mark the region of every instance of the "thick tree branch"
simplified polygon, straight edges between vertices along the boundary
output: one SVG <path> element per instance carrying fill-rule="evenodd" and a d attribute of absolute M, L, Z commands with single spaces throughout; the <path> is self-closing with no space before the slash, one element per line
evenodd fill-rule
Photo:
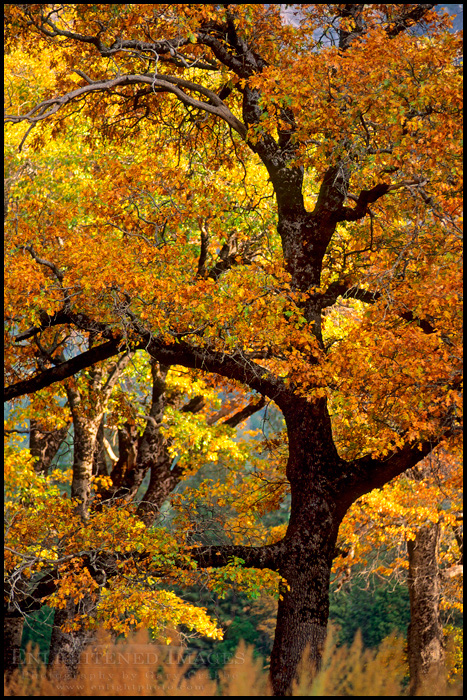
<path fill-rule="evenodd" d="M 415 444 L 406 444 L 402 447 L 394 451 L 392 455 L 386 458 L 374 458 L 370 455 L 348 462 L 348 467 L 344 468 L 341 476 L 335 481 L 336 495 L 339 510 L 343 515 L 355 500 L 366 493 L 383 486 L 391 480 L 414 466 L 424 459 L 429 453 L 443 441 L 457 432 L 457 428 L 448 428 L 443 434 L 431 440 L 420 441 Z"/>
<path fill-rule="evenodd" d="M 274 376 L 269 370 L 255 363 L 245 354 L 240 351 L 236 351 L 231 354 L 225 354 L 221 352 L 191 346 L 183 341 L 169 345 L 152 338 L 145 347 L 150 354 L 165 364 L 181 365 L 188 368 L 199 369 L 221 375 L 248 385 L 259 393 L 267 396 L 277 402 L 284 393 L 288 393 L 283 380 Z"/>
<path fill-rule="evenodd" d="M 193 413 L 197 413 L 202 410 L 205 405 L 205 400 L 203 396 L 199 395 L 194 397 L 188 401 L 185 405 L 181 407 L 180 411 L 183 412 Z"/>
<path fill-rule="evenodd" d="M 190 552 L 190 556 L 201 568 L 226 566 L 230 563 L 233 557 L 241 558 L 245 562 L 245 566 L 261 569 L 267 568 L 275 571 L 279 570 L 281 558 L 286 554 L 286 546 L 284 540 L 277 543 L 256 547 L 252 547 L 241 545 L 217 545 L 208 546 L 194 547 Z"/>
<path fill-rule="evenodd" d="M 356 286 L 349 286 L 348 284 L 339 282 L 332 282 L 328 287 L 321 300 L 321 308 L 326 308 L 334 305 L 340 295 L 345 298 L 352 298 L 371 304 L 375 303 L 382 295 L 378 292 L 373 292 L 362 289 Z"/>
<path fill-rule="evenodd" d="M 131 350 L 144 349 L 154 358 L 166 365 L 180 365 L 190 368 L 212 372 L 246 384 L 259 393 L 267 396 L 277 402 L 286 390 L 283 380 L 274 376 L 270 371 L 254 362 L 248 355 L 240 351 L 228 354 L 206 348 L 192 346 L 180 338 L 170 344 L 158 339 L 134 321 L 132 325 L 139 340 L 132 344 Z M 6 387 L 4 393 L 5 401 L 33 392 L 69 377 L 81 370 L 125 350 L 125 338 L 118 338 L 109 327 L 89 319 L 85 314 L 69 314 L 61 311 L 53 316 L 44 316 L 43 327 L 67 323 L 85 331 L 96 331 L 104 337 L 111 337 L 109 341 L 39 374 Z"/>
<path fill-rule="evenodd" d="M 233 115 L 216 93 L 200 85 L 175 76 L 153 74 L 155 75 L 127 75 L 119 76 L 113 79 L 93 82 L 63 95 L 45 100 L 38 104 L 25 115 L 6 115 L 3 121 L 17 123 L 25 120 L 34 123 L 49 118 L 63 107 L 92 93 L 113 91 L 117 88 L 129 85 L 146 84 L 151 86 L 154 91 L 174 94 L 185 106 L 196 108 L 215 115 L 227 122 L 244 140 L 247 130 L 245 125 Z M 193 91 L 207 98 L 207 102 L 192 97 L 183 90 Z"/>
<path fill-rule="evenodd" d="M 414 179 L 412 180 L 406 180 L 390 184 L 386 183 L 381 183 L 368 190 L 362 190 L 356 200 L 356 206 L 353 208 L 343 206 L 337 214 L 336 219 L 338 222 L 343 221 L 355 221 L 365 217 L 369 210 L 368 206 L 373 203 L 385 195 L 389 193 L 405 187 L 416 186 L 422 186 L 426 184 L 426 180 Z"/>
<path fill-rule="evenodd" d="M 403 8 L 401 14 L 392 20 L 389 26 L 386 30 L 387 36 L 394 37 L 422 20 L 426 14 L 436 6 L 435 4 L 408 4 L 398 6 Z"/>
<path fill-rule="evenodd" d="M 226 425 L 231 427 L 235 427 L 242 422 L 246 420 L 264 407 L 266 403 L 264 396 L 263 396 L 257 401 L 251 402 L 244 408 L 228 418 L 221 424 Z"/>
<path fill-rule="evenodd" d="M 39 374 L 6 387 L 4 390 L 4 401 L 8 401 L 27 394 L 34 393 L 56 382 L 61 381 L 96 363 L 109 358 L 121 352 L 125 349 L 121 341 L 112 340 L 91 349 L 52 368 L 44 370 Z"/>
<path fill-rule="evenodd" d="M 20 342 L 30 338 L 48 328 L 60 325 L 73 325 L 78 329 L 87 331 L 101 336 L 109 340 L 116 340 L 117 336 L 106 323 L 96 321 L 85 314 L 78 312 L 69 311 L 65 309 L 61 309 L 53 314 L 49 314 L 42 310 L 39 313 L 40 325 L 35 326 L 22 333 L 15 336 L 15 342 Z"/>
<path fill-rule="evenodd" d="M 367 30 L 363 17 L 362 12 L 365 6 L 364 4 L 345 4 L 337 6 L 336 16 L 352 21 L 353 26 L 349 29 L 339 29 L 339 49 L 343 51 L 347 50 L 355 40 L 361 38 Z M 388 7 L 395 7 L 400 10 L 399 15 L 388 20 L 388 25 L 385 30 L 387 35 L 392 38 L 423 20 L 426 14 L 436 6 L 433 4 L 408 4 L 406 5 L 393 5 Z"/>
<path fill-rule="evenodd" d="M 339 7 L 338 15 L 343 18 L 348 19 L 352 18 L 354 27 L 349 31 L 344 30 L 340 27 L 339 31 L 339 49 L 342 51 L 346 50 L 357 37 L 361 37 L 365 31 L 365 26 L 361 16 L 361 13 L 365 5 L 363 4 L 345 4 Z"/>

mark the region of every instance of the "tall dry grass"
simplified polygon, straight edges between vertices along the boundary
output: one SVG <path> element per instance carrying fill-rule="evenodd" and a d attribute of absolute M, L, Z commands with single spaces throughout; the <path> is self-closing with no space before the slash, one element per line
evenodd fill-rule
<path fill-rule="evenodd" d="M 253 658 L 253 649 L 241 644 L 232 658 L 226 660 L 226 664 L 217 682 L 210 679 L 208 671 L 204 668 L 193 673 L 194 658 L 186 658 L 186 651 L 180 646 L 165 646 L 150 642 L 146 632 L 141 631 L 130 640 L 114 643 L 101 632 L 96 641 L 82 656 L 78 675 L 71 679 L 61 665 L 48 670 L 29 649 L 22 667 L 5 680 L 5 696 L 271 696 L 267 671 L 263 669 L 261 660 Z M 305 655 L 300 668 L 300 680 L 294 685 L 293 696 L 402 696 L 407 694 L 405 680 L 407 671 L 403 651 L 403 642 L 391 636 L 375 651 L 364 649 L 359 634 L 350 648 L 337 648 L 330 633 L 324 652 L 322 670 L 316 675 L 310 672 L 311 666 Z M 431 682 L 430 687 L 421 689 L 419 696 L 462 695 L 462 686 L 447 688 L 443 678 L 437 683 Z"/>

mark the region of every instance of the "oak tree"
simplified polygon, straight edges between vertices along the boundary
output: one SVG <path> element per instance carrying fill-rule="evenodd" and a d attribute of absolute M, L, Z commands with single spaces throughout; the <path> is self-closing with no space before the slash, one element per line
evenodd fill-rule
<path fill-rule="evenodd" d="M 270 542 L 251 547 L 241 543 L 190 549 L 192 559 L 200 568 L 225 566 L 233 557 L 250 567 L 278 572 L 283 579 L 270 672 L 275 695 L 289 695 L 299 660 L 308 644 L 318 663 L 326 632 L 329 578 L 340 524 L 352 502 L 419 463 L 437 444 L 458 438 L 460 418 L 460 270 L 461 176 L 459 35 L 447 32 L 448 22 L 433 11 L 434 5 L 305 5 L 295 6 L 265 5 L 70 5 L 8 5 L 5 13 L 8 50 L 20 49 L 32 56 L 49 83 L 16 90 L 10 81 L 6 120 L 12 130 L 27 122 L 21 148 L 30 140 L 38 150 L 64 133 L 68 125 L 100 155 L 77 201 L 46 201 L 39 191 L 29 198 L 25 214 L 8 219 L 7 400 L 40 391 L 104 360 L 143 348 L 156 362 L 218 375 L 274 401 L 286 420 L 288 453 L 285 473 L 292 496 L 287 531 Z M 87 350 L 69 342 L 70 332 L 94 336 Z M 86 516 L 85 489 L 77 497 Z"/>

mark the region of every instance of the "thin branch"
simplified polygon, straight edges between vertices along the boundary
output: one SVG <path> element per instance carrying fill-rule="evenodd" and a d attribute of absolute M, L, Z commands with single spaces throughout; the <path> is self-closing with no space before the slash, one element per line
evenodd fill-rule
<path fill-rule="evenodd" d="M 208 249 L 209 237 L 209 233 L 207 227 L 207 221 L 203 222 L 201 218 L 198 220 L 201 236 L 201 243 L 200 254 L 198 263 L 197 276 L 202 278 L 206 277 L 207 272 L 206 269 L 206 262 Z"/>
<path fill-rule="evenodd" d="M 73 69 L 72 73 L 73 72 L 74 72 L 84 79 L 88 84 L 92 85 L 99 81 L 97 81 L 93 80 L 82 71 L 78 69 Z"/>
<path fill-rule="evenodd" d="M 45 259 L 39 257 L 35 252 L 32 244 L 20 246 L 21 249 L 26 250 L 30 253 L 31 257 L 39 264 L 50 268 L 61 285 L 62 284 L 64 275 L 55 264 Z"/>

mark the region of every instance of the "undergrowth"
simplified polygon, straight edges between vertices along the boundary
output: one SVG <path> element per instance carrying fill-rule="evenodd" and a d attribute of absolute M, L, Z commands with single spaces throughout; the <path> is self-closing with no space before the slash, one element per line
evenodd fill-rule
<path fill-rule="evenodd" d="M 184 648 L 151 643 L 146 632 L 141 631 L 130 640 L 113 642 L 102 633 L 82 656 L 77 676 L 71 679 L 63 666 L 57 665 L 48 670 L 29 648 L 23 665 L 5 680 L 5 696 L 263 696 L 272 695 L 267 674 L 260 659 L 253 659 L 253 648 L 241 643 L 220 674 L 218 681 L 212 680 L 205 668 L 194 671 L 193 658 L 187 657 Z M 336 647 L 330 634 L 324 652 L 321 671 L 317 674 L 311 673 L 312 666 L 305 655 L 300 667 L 299 681 L 294 685 L 293 696 L 407 696 L 407 671 L 403 649 L 403 641 L 393 636 L 387 638 L 376 651 L 363 648 L 360 635 L 357 635 L 351 647 Z M 418 695 L 427 696 L 462 696 L 462 685 L 447 686 L 443 677 L 430 682 L 429 687 L 421 688 Z"/>

